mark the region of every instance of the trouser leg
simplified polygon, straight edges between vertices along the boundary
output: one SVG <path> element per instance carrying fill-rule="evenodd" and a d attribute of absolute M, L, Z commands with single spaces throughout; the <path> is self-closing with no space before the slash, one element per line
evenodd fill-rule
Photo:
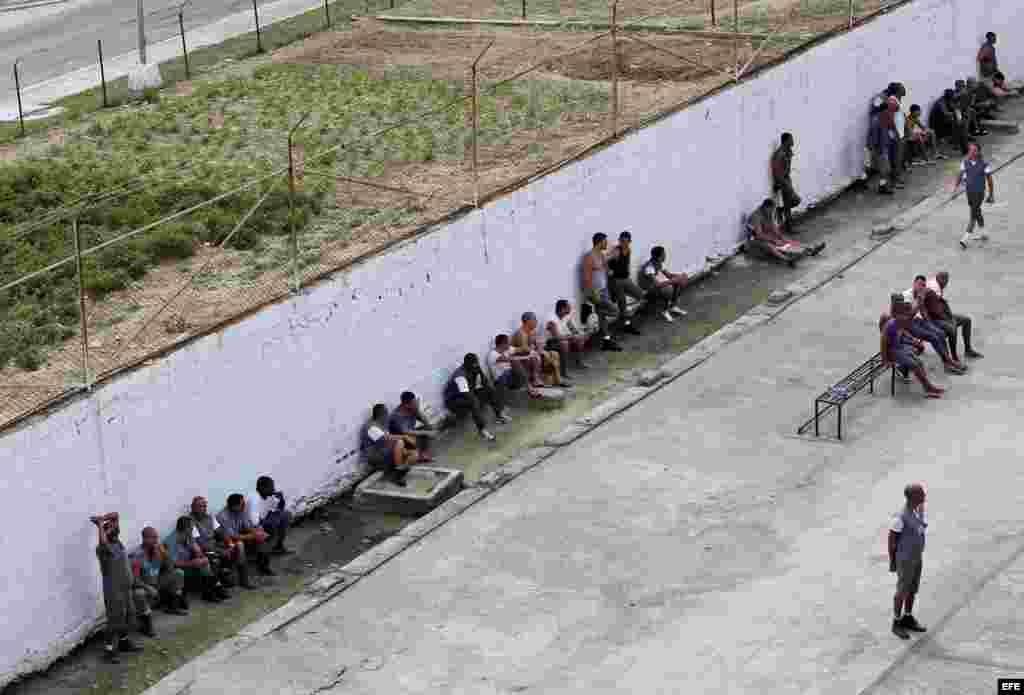
<path fill-rule="evenodd" d="M 972 345 L 972 322 L 969 316 L 953 314 L 953 322 L 955 325 L 960 327 L 965 347 L 965 350 L 969 352 L 973 350 Z"/>
<path fill-rule="evenodd" d="M 284 543 L 289 531 L 292 518 L 291 512 L 285 510 L 272 513 L 264 522 L 263 527 L 268 535 L 267 544 L 273 549 L 280 549 L 284 547 Z"/>
<path fill-rule="evenodd" d="M 478 430 L 484 429 L 486 425 L 479 400 L 474 394 L 467 393 L 463 393 L 449 400 L 448 405 L 449 409 L 461 415 L 469 414 Z"/>

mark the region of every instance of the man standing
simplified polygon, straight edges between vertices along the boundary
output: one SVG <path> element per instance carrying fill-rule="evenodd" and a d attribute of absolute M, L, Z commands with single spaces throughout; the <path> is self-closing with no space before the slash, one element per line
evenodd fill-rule
<path fill-rule="evenodd" d="M 801 199 L 796 192 L 791 179 L 791 168 L 794 151 L 794 139 L 791 133 L 782 133 L 780 145 L 773 154 L 771 164 L 774 191 L 781 194 L 782 204 L 779 209 L 782 225 L 786 233 L 792 234 L 792 218 L 791 211 L 800 205 Z"/>
<path fill-rule="evenodd" d="M 504 386 L 493 386 L 481 367 L 478 355 L 469 352 L 464 358 L 462 365 L 454 371 L 445 388 L 445 404 L 452 413 L 470 414 L 482 439 L 489 442 L 495 441 L 495 436 L 487 429 L 483 409 L 483 404 L 490 404 L 494 412 L 496 422 L 503 424 L 510 422 L 504 408 Z"/>
<path fill-rule="evenodd" d="M 623 231 L 619 236 L 619 243 L 608 255 L 609 279 L 609 287 L 611 296 L 616 303 L 623 332 L 635 335 L 642 335 L 640 331 L 633 325 L 627 313 L 627 295 L 639 300 L 644 299 L 644 293 L 630 277 L 631 263 L 631 243 L 632 239 L 630 231 Z"/>
<path fill-rule="evenodd" d="M 979 78 L 985 82 L 991 83 L 992 79 L 999 70 L 995 46 L 997 38 L 995 32 L 987 32 L 985 41 L 979 49 L 977 57 Z"/>
<path fill-rule="evenodd" d="M 611 300 L 608 287 L 608 267 L 606 252 L 608 246 L 607 235 L 599 232 L 592 236 L 592 250 L 583 257 L 581 285 L 584 297 L 593 307 L 599 318 L 599 331 L 601 338 L 601 349 L 607 351 L 622 351 L 621 347 L 613 340 L 609 331 L 609 322 L 618 318 L 618 309 Z"/>
<path fill-rule="evenodd" d="M 888 549 L 891 571 L 897 573 L 897 589 L 894 599 L 894 617 L 892 627 L 893 633 L 902 639 L 909 639 L 909 631 L 925 632 L 926 628 L 916 621 L 912 613 L 921 578 L 927 526 L 924 507 L 926 495 L 922 485 L 914 483 L 904 488 L 905 504 L 904 509 L 894 515 L 888 537 Z"/>
<path fill-rule="evenodd" d="M 117 511 L 103 515 L 90 517 L 90 521 L 98 528 L 98 543 L 96 549 L 103 579 L 103 594 L 106 613 L 106 641 L 103 658 L 109 663 L 119 663 L 119 652 L 132 653 L 142 651 L 141 647 L 132 642 L 127 636 L 136 618 L 133 594 L 133 575 L 128 554 L 119 539 L 119 516 Z"/>
<path fill-rule="evenodd" d="M 582 370 L 588 368 L 582 357 L 585 350 L 586 338 L 572 317 L 572 305 L 567 299 L 561 299 L 556 302 L 555 312 L 548 320 L 545 327 L 547 332 L 546 349 L 559 353 L 563 376 L 568 376 L 567 365 L 571 354 L 575 359 L 574 367 Z"/>
<path fill-rule="evenodd" d="M 682 290 L 689 282 L 688 276 L 684 273 L 674 273 L 665 269 L 666 252 L 663 246 L 654 246 L 651 251 L 651 258 L 640 267 L 639 278 L 642 286 L 650 299 L 660 301 L 664 303 L 662 315 L 667 322 L 674 322 L 673 314 L 684 316 L 688 313 L 677 305 Z"/>
<path fill-rule="evenodd" d="M 959 243 L 962 249 L 966 250 L 973 233 L 976 224 L 983 229 L 985 224 L 982 209 L 983 202 L 994 203 L 994 185 L 992 167 L 980 156 L 980 147 L 975 141 L 968 144 L 967 157 L 962 161 L 953 186 L 953 194 L 957 193 L 962 184 L 964 188 L 970 210 L 970 218 L 966 230 Z M 987 235 L 982 232 L 977 237 L 981 240 L 988 239 Z M 988 189 L 988 198 L 985 198 L 986 184 Z"/>
<path fill-rule="evenodd" d="M 960 327 L 962 332 L 965 350 L 965 356 L 972 359 L 978 359 L 983 358 L 983 354 L 973 349 L 972 344 L 972 319 L 966 315 L 953 313 L 944 295 L 944 291 L 948 285 L 950 277 L 948 271 L 940 271 L 935 276 L 933 280 L 928 283 L 928 287 L 937 295 L 941 303 L 943 327 L 955 347 L 956 339 L 956 328 Z"/>

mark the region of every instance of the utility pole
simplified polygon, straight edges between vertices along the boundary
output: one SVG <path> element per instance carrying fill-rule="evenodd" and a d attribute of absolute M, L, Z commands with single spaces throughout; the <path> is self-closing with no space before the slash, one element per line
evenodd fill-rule
<path fill-rule="evenodd" d="M 138 0 L 137 4 L 138 40 L 139 60 L 140 64 L 144 65 L 147 63 L 146 54 L 146 44 L 144 26 L 144 15 L 143 0 Z"/>

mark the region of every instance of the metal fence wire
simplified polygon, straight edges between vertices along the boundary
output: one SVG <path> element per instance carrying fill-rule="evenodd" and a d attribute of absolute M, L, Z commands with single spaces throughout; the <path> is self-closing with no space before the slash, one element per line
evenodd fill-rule
<path fill-rule="evenodd" d="M 420 53 L 438 52 L 431 80 L 406 69 L 379 74 L 352 68 L 353 51 L 370 59 L 401 44 L 402 32 L 371 27 L 360 35 L 314 41 L 277 52 L 274 64 L 250 75 L 187 82 L 165 89 L 157 100 L 132 112 L 117 110 L 0 146 L 0 245 L 0 427 L 254 311 L 450 216 L 489 200 L 717 87 L 737 81 L 822 32 L 849 29 L 855 4 L 838 12 L 836 0 L 808 0 L 764 10 L 762 4 L 652 0 L 608 6 L 601 26 L 570 30 L 425 33 L 416 36 Z M 55 172 L 90 166 L 98 155 L 125 164 L 108 170 L 113 180 L 78 180 L 74 186 L 59 185 Z M 256 108 L 245 79 L 288 82 L 281 89 L 304 93 Z M 189 32 L 187 4 L 144 19 L 177 40 Z M 652 21 L 676 21 L 681 7 L 702 30 L 645 30 Z M 326 92 L 331 80 L 353 85 L 339 102 Z M 140 164 L 131 149 L 161 152 L 161 162 Z M 322 11 L 325 27 L 347 7 L 334 2 Z M 296 113 L 293 105 L 317 97 L 320 108 Z M 401 103 L 400 117 L 381 104 L 385 97 Z M 259 39 L 278 46 L 272 27 Z M 178 76 L 193 77 L 195 61 Z M 130 19 L 119 30 L 133 29 L 138 19 Z M 419 11 L 414 0 L 398 9 Z"/>

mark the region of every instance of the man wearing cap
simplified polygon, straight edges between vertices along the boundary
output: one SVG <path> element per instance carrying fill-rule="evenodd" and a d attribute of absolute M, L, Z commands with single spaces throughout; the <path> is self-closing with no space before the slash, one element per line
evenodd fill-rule
<path fill-rule="evenodd" d="M 968 242 L 973 239 L 975 225 L 983 229 L 985 224 L 982 208 L 983 202 L 994 203 L 994 185 L 992 167 L 980 156 L 980 146 L 972 141 L 968 146 L 967 157 L 962 161 L 953 186 L 953 194 L 957 193 L 962 185 L 966 192 L 966 197 L 970 211 L 970 218 L 964 234 L 961 238 L 959 243 L 962 249 L 967 250 Z M 976 237 L 982 240 L 987 239 L 987 235 L 982 231 Z M 988 190 L 987 200 L 985 196 L 986 186 Z"/>
<path fill-rule="evenodd" d="M 610 293 L 618 308 L 622 332 L 640 336 L 641 332 L 632 323 L 627 313 L 627 295 L 639 301 L 644 299 L 645 294 L 631 278 L 631 243 L 632 239 L 630 231 L 623 231 L 619 236 L 619 243 L 608 253 L 609 283 Z"/>
<path fill-rule="evenodd" d="M 532 312 L 524 312 L 521 318 L 521 326 L 511 338 L 512 360 L 520 360 L 530 378 L 530 386 L 535 389 L 545 387 L 543 376 L 545 371 L 551 374 L 553 386 L 568 388 L 572 386 L 571 382 L 562 375 L 559 352 L 543 349 L 540 344 L 538 332 L 538 321 L 536 315 Z"/>

